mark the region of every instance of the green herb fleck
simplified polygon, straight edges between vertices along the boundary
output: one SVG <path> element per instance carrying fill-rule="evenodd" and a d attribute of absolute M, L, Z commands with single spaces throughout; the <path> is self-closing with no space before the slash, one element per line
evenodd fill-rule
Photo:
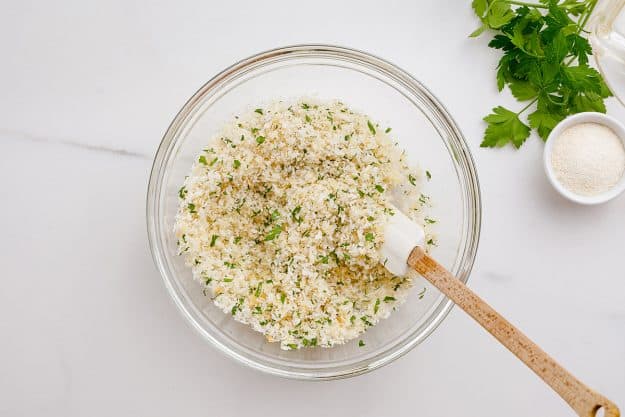
<path fill-rule="evenodd" d="M 368 120 L 367 123 L 367 125 L 371 133 L 374 135 L 376 134 L 376 130 L 374 126 L 371 121 Z"/>
<path fill-rule="evenodd" d="M 286 295 L 285 293 L 281 293 L 280 298 L 281 304 L 284 304 L 286 299 Z"/>
<path fill-rule="evenodd" d="M 208 164 L 205 156 L 203 155 L 201 155 L 198 160 L 198 162 L 204 165 L 207 165 Z"/>
<path fill-rule="evenodd" d="M 218 235 L 212 235 L 210 245 L 210 247 L 214 247 L 216 242 L 219 237 Z"/>
<path fill-rule="evenodd" d="M 380 299 L 378 298 L 375 303 L 374 308 L 374 314 L 378 314 L 377 313 L 379 310 L 380 303 Z"/>
<path fill-rule="evenodd" d="M 197 213 L 196 208 L 196 207 L 193 203 L 189 203 L 187 206 L 188 209 L 190 213 L 195 214 Z"/>
<path fill-rule="evenodd" d="M 375 189 L 380 193 L 383 193 L 384 192 L 384 188 L 381 185 L 377 184 L 379 185 L 375 185 Z"/>
<path fill-rule="evenodd" d="M 427 179 L 430 180 L 431 180 L 432 176 L 430 172 L 430 171 L 427 170 L 425 171 Z"/>
<path fill-rule="evenodd" d="M 241 163 L 239 160 L 234 160 L 233 162 L 233 166 L 236 170 L 237 169 L 240 167 Z"/>
<path fill-rule="evenodd" d="M 358 345 L 359 347 L 363 347 L 365 346 L 365 342 L 361 339 L 360 341 L 359 339 Z"/>
<path fill-rule="evenodd" d="M 180 188 L 178 194 L 180 199 L 184 199 L 186 197 L 187 193 L 186 187 L 184 186 Z"/>
<path fill-rule="evenodd" d="M 305 117 L 306 122 L 310 123 L 311 121 L 311 120 L 310 116 L 306 114 Z"/>
<path fill-rule="evenodd" d="M 237 244 L 240 242 L 242 238 L 239 236 L 238 236 L 234 238 L 234 243 Z"/>
<path fill-rule="evenodd" d="M 256 136 L 256 141 L 259 145 L 263 143 L 265 141 L 265 137 L 263 136 L 258 136 L 257 138 Z"/>
<path fill-rule="evenodd" d="M 218 160 L 218 159 L 216 156 L 209 164 L 209 166 L 213 166 Z"/>
<path fill-rule="evenodd" d="M 391 127 L 388 127 L 385 131 L 386 134 L 390 133 L 392 129 Z"/>
<path fill-rule="evenodd" d="M 396 301 L 396 298 L 391 296 L 386 296 L 383 301 L 388 303 L 389 302 Z"/>
<path fill-rule="evenodd" d="M 256 297 L 259 297 L 261 295 L 262 287 L 263 283 L 261 281 L 256 289 L 255 294 Z"/>
<path fill-rule="evenodd" d="M 374 234 L 371 232 L 367 232 L 365 235 L 366 242 L 367 241 L 372 242 L 374 239 Z"/>
<path fill-rule="evenodd" d="M 427 217 L 423 220 L 428 224 L 432 224 L 436 223 L 436 220 L 434 219 L 432 219 L 428 217 Z"/>
<path fill-rule="evenodd" d="M 225 278 L 224 277 L 223 282 L 228 283 L 232 282 L 233 280 L 233 278 Z"/>
<path fill-rule="evenodd" d="M 295 344 L 287 344 L 287 345 L 291 350 L 295 350 L 297 349 L 297 345 Z"/>
<path fill-rule="evenodd" d="M 418 298 L 420 299 L 424 299 L 422 298 L 424 297 L 426 290 L 425 286 L 419 294 L 418 293 Z"/>
<path fill-rule="evenodd" d="M 299 224 L 303 221 L 303 219 L 300 215 L 298 218 L 298 214 L 299 214 L 301 210 L 301 206 L 297 206 L 292 210 L 291 215 L 292 219 Z"/>
<path fill-rule="evenodd" d="M 253 111 L 259 114 L 263 115 L 263 110 L 259 108 L 258 108 Z"/>
<path fill-rule="evenodd" d="M 279 236 L 282 231 L 282 227 L 279 223 L 278 225 L 275 225 L 271 231 L 265 236 L 264 241 L 269 241 L 273 240 L 278 236 Z"/>
<path fill-rule="evenodd" d="M 409 182 L 414 186 L 416 186 L 416 178 L 411 174 L 409 174 L 408 177 Z"/>

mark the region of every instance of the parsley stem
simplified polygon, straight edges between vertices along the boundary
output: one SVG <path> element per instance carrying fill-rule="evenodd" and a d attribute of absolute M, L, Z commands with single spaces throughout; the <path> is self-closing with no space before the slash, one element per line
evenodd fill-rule
<path fill-rule="evenodd" d="M 583 31 L 596 5 L 597 1 L 598 0 L 588 0 L 587 5 L 587 9 L 584 15 L 581 16 L 578 20 L 578 25 L 577 34 L 578 34 L 582 31 Z"/>
<path fill-rule="evenodd" d="M 524 112 L 526 110 L 538 100 L 538 97 L 536 97 L 528 104 L 522 109 L 518 112 L 517 111 L 517 116 Z"/>
<path fill-rule="evenodd" d="M 541 8 L 548 9 L 548 6 L 543 4 L 527 3 L 527 2 L 512 0 L 505 0 L 505 3 L 511 4 L 536 8 Z"/>

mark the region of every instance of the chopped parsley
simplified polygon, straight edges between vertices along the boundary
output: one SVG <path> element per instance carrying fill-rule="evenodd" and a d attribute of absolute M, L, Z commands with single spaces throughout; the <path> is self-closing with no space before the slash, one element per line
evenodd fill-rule
<path fill-rule="evenodd" d="M 366 242 L 367 241 L 372 242 L 374 239 L 374 234 L 371 232 L 367 232 L 365 235 Z"/>
<path fill-rule="evenodd" d="M 360 341 L 359 339 L 358 345 L 359 347 L 363 347 L 365 346 L 365 342 L 361 339 Z"/>
<path fill-rule="evenodd" d="M 379 185 L 375 185 L 375 189 L 380 193 L 383 193 L 385 191 L 383 187 L 382 186 L 378 184 Z"/>
<path fill-rule="evenodd" d="M 234 169 L 238 169 L 241 165 L 241 162 L 239 160 L 235 160 L 234 159 L 233 164 Z"/>
<path fill-rule="evenodd" d="M 198 160 L 198 162 L 204 165 L 208 165 L 208 163 L 205 156 L 203 155 L 201 155 Z"/>
<path fill-rule="evenodd" d="M 259 108 L 258 108 L 254 110 L 254 112 L 259 114 L 263 115 L 263 110 Z"/>
<path fill-rule="evenodd" d="M 301 206 L 297 206 L 292 210 L 291 215 L 292 219 L 299 224 L 303 221 L 303 219 L 300 215 L 298 218 L 298 214 L 299 214 L 301 210 Z"/>
<path fill-rule="evenodd" d="M 216 242 L 219 237 L 218 235 L 212 235 L 210 245 L 210 247 L 214 247 Z"/>
<path fill-rule="evenodd" d="M 195 204 L 191 203 L 188 203 L 187 207 L 190 213 L 195 214 L 197 213 Z"/>
<path fill-rule="evenodd" d="M 416 178 L 411 174 L 409 174 L 408 177 L 408 179 L 411 185 L 416 186 Z"/>
<path fill-rule="evenodd" d="M 180 199 L 184 199 L 186 197 L 187 193 L 186 187 L 184 186 L 180 188 L 178 194 Z"/>
<path fill-rule="evenodd" d="M 376 134 L 376 130 L 374 125 L 373 125 L 371 121 L 368 120 L 367 123 L 367 125 L 371 133 L 374 135 Z"/>
<path fill-rule="evenodd" d="M 396 298 L 391 296 L 386 296 L 383 300 L 383 301 L 388 303 L 389 302 L 396 301 Z"/>
<path fill-rule="evenodd" d="M 269 241 L 273 240 L 278 236 L 279 236 L 282 231 L 282 227 L 279 223 L 278 225 L 275 225 L 271 231 L 265 236 L 264 241 Z"/>
<path fill-rule="evenodd" d="M 263 136 L 258 136 L 257 138 L 256 136 L 256 141 L 259 145 L 263 143 L 265 141 L 265 137 Z"/>

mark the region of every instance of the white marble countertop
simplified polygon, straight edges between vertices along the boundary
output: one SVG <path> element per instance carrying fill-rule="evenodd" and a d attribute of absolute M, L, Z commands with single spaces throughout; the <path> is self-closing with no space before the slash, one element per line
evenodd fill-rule
<path fill-rule="evenodd" d="M 549 186 L 541 168 L 542 142 L 533 135 L 521 151 L 480 149 L 483 116 L 496 104 L 515 104 L 509 93 L 497 94 L 493 73 L 498 54 L 486 47 L 487 38 L 467 39 L 476 24 L 466 0 L 412 1 L 222 2 L 142 2 L 115 0 L 104 2 L 65 0 L 57 2 L 5 2 L 0 20 L 0 182 L 3 196 L 0 210 L 2 283 L 0 294 L 0 416 L 161 416 L 186 415 L 243 416 L 500 416 L 573 416 L 573 412 L 522 364 L 456 308 L 429 340 L 393 364 L 355 379 L 323 383 L 294 382 L 253 372 L 222 356 L 190 330 L 170 300 L 148 250 L 144 217 L 146 188 L 152 157 L 167 126 L 183 102 L 209 77 L 236 60 L 271 47 L 304 42 L 335 43 L 360 48 L 385 57 L 413 73 L 444 102 L 463 130 L 476 159 L 482 187 L 484 211 L 481 243 L 470 285 L 580 378 L 625 408 L 625 196 L 600 207 L 581 207 L 561 199 Z M 608 112 L 625 121 L 625 110 L 612 99 Z"/>

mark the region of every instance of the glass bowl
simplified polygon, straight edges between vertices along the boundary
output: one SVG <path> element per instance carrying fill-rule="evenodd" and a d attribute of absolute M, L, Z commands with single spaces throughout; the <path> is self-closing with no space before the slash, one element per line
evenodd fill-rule
<path fill-rule="evenodd" d="M 365 346 L 359 346 L 358 340 L 331 348 L 306 348 L 294 351 L 281 350 L 278 344 L 266 342 L 264 336 L 219 310 L 203 292 L 201 285 L 193 280 L 189 269 L 177 252 L 176 239 L 173 232 L 179 189 L 193 162 L 210 137 L 228 120 L 238 114 L 277 99 L 310 96 L 326 99 L 337 98 L 356 110 L 367 114 L 383 126 L 392 126 L 393 137 L 407 153 L 409 161 L 430 173 L 432 179 L 424 181 L 424 191 L 434 204 L 430 213 L 439 220 L 436 225 L 437 245 L 431 254 L 465 283 L 474 262 L 480 232 L 481 206 L 479 186 L 474 163 L 462 134 L 441 103 L 421 84 L 410 75 L 393 64 L 361 51 L 328 45 L 297 45 L 260 53 L 237 63 L 215 76 L 195 93 L 182 108 L 167 130 L 156 154 L 149 182 L 147 198 L 147 224 L 151 253 L 171 296 L 186 319 L 201 336 L 227 355 L 255 369 L 279 376 L 310 380 L 334 379 L 358 375 L 390 363 L 420 343 L 441 323 L 452 307 L 452 303 L 420 276 L 416 278 L 414 287 L 407 301 L 392 314 L 362 335 Z"/>

